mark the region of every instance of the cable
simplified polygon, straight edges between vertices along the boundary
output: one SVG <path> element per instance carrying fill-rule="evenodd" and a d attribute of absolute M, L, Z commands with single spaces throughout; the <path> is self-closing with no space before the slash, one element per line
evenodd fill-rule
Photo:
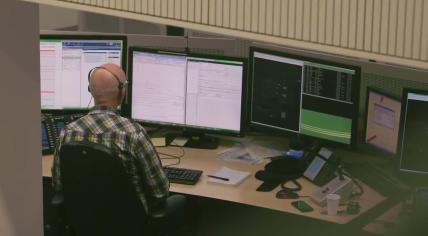
<path fill-rule="evenodd" d="M 285 190 L 292 191 L 300 191 L 302 188 L 301 184 L 296 180 L 298 179 L 292 179 L 281 183 L 281 188 Z M 292 187 L 287 187 L 284 185 L 290 181 L 297 187 L 291 188 Z"/>
<path fill-rule="evenodd" d="M 163 155 L 168 157 L 159 158 L 162 160 L 163 158 L 164 160 L 171 159 L 177 159 L 177 162 L 175 163 L 170 164 L 163 166 L 166 167 L 167 167 L 180 164 L 181 160 L 181 156 L 182 158 L 185 154 L 185 152 L 184 148 L 180 147 L 178 148 L 180 149 L 182 153 L 179 155 L 174 155 L 166 153 L 158 152 L 159 155 Z"/>
<path fill-rule="evenodd" d="M 181 161 L 181 159 L 179 158 L 160 158 L 163 159 L 177 159 L 177 162 L 171 164 L 165 165 L 162 166 L 164 167 L 168 167 L 176 165 L 179 165 Z"/>
<path fill-rule="evenodd" d="M 92 101 L 93 97 L 91 96 L 90 100 L 87 106 L 87 109 L 89 109 L 89 107 Z"/>

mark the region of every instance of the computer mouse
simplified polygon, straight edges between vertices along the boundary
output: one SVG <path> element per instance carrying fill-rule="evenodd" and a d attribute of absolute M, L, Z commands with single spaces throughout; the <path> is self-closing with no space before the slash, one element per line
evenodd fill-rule
<path fill-rule="evenodd" d="M 278 191 L 276 195 L 276 198 L 281 199 L 297 199 L 299 196 L 296 192 L 285 189 Z"/>

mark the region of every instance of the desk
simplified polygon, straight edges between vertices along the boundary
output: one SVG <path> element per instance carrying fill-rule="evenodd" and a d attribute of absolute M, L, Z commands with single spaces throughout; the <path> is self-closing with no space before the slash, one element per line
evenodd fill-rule
<path fill-rule="evenodd" d="M 184 148 L 186 154 L 181 158 L 181 162 L 178 167 L 203 170 L 203 174 L 196 185 L 171 184 L 170 191 L 173 192 L 199 196 L 223 200 L 285 212 L 304 216 L 334 223 L 345 224 L 359 216 L 357 215 L 348 215 L 332 216 L 324 215 L 320 213 L 324 208 L 318 206 L 308 198 L 302 198 L 314 208 L 314 212 L 302 213 L 291 206 L 292 199 L 277 199 L 275 196 L 276 192 L 280 190 L 280 187 L 270 192 L 258 192 L 255 190 L 262 182 L 254 178 L 255 173 L 259 170 L 263 168 L 267 161 L 257 165 L 251 165 L 234 162 L 227 162 L 217 158 L 216 153 L 220 150 L 230 147 L 226 145 L 220 145 L 218 149 L 214 150 L 207 150 Z M 243 171 L 251 172 L 251 176 L 237 186 L 231 186 L 212 183 L 207 181 L 207 175 L 216 173 L 223 166 Z M 363 195 L 358 198 L 361 208 L 360 214 L 364 213 L 378 204 L 385 200 L 386 198 L 364 184 L 363 185 L 365 191 Z M 302 186 L 302 190 L 298 193 L 301 195 L 308 195 L 314 191 L 316 186 L 302 177 L 299 181 Z M 43 156 L 43 176 L 51 176 L 52 156 Z M 178 147 L 165 147 L 156 149 L 160 152 L 176 155 L 182 153 Z M 163 160 L 163 165 L 173 163 L 177 160 Z"/>

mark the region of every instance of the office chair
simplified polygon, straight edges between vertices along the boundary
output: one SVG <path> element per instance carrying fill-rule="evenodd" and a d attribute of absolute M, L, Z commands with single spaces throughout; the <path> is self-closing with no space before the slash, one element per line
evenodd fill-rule
<path fill-rule="evenodd" d="M 126 173 L 122 163 L 113 150 L 101 144 L 83 141 L 66 143 L 62 146 L 60 152 L 60 160 L 61 178 L 63 186 L 63 196 L 54 196 L 53 203 L 58 206 L 62 203 L 67 222 L 76 236 L 87 235 L 121 235 L 125 236 L 144 235 L 158 235 L 171 232 L 156 232 L 159 228 L 173 230 L 177 222 L 169 222 L 167 217 L 173 217 L 185 203 L 185 197 L 181 195 L 174 195 L 168 198 L 165 205 L 147 215 L 141 202 Z"/>

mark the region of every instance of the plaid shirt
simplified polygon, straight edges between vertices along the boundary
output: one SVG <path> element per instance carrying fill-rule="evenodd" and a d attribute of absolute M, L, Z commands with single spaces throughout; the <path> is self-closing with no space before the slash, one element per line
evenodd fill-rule
<path fill-rule="evenodd" d="M 111 147 L 120 149 L 118 157 L 121 159 L 127 172 L 131 177 L 134 186 L 147 212 L 155 204 L 164 200 L 169 195 L 169 182 L 163 171 L 158 155 L 146 133 L 142 126 L 123 117 L 115 113 L 115 111 L 101 106 L 95 106 L 87 115 L 76 121 L 66 126 L 64 130 L 60 135 L 59 144 L 54 156 L 54 163 L 52 168 L 53 184 L 55 191 L 62 191 L 62 186 L 61 181 L 59 152 L 61 144 L 73 141 L 88 141 L 102 144 Z"/>

